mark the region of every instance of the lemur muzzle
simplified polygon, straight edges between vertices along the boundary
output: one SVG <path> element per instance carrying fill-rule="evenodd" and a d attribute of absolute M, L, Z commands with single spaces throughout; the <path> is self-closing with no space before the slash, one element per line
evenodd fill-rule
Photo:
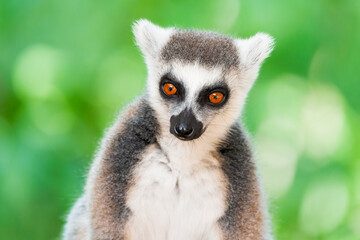
<path fill-rule="evenodd" d="M 192 140 L 197 138 L 200 137 L 203 132 L 203 124 L 199 121 L 196 118 L 192 110 L 190 109 L 185 109 L 177 115 L 176 116 L 172 116 L 170 120 L 171 125 L 170 126 L 170 132 L 178 138 L 182 140 Z"/>

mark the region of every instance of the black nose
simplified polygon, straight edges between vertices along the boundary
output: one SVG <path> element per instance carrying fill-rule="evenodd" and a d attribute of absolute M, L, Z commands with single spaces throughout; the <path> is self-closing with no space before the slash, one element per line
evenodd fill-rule
<path fill-rule="evenodd" d="M 191 127 L 185 124 L 179 124 L 174 127 L 174 130 L 175 134 L 176 134 L 180 137 L 185 138 L 189 138 L 192 134 L 194 131 L 195 130 Z"/>
<path fill-rule="evenodd" d="M 203 131 L 203 124 L 199 121 L 196 118 L 192 110 L 190 109 L 185 109 L 177 115 L 175 117 L 175 115 L 170 118 L 170 132 L 175 136 L 181 140 L 187 141 L 195 139 L 200 137 Z"/>

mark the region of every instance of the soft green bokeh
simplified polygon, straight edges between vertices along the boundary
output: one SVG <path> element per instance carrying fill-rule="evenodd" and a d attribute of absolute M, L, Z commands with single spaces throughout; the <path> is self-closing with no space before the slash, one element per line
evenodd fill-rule
<path fill-rule="evenodd" d="M 0 2 L 0 239 L 59 239 L 66 214 L 81 191 L 87 169 L 104 130 L 111 122 L 117 112 L 145 89 L 146 67 L 133 41 L 131 25 L 135 19 L 147 18 L 163 26 L 209 29 L 241 37 L 248 37 L 260 31 L 267 32 L 276 38 L 276 47 L 270 59 L 266 60 L 258 80 L 250 94 L 243 118 L 254 139 L 259 165 L 266 191 L 269 195 L 275 235 L 280 240 L 302 240 L 306 239 L 347 240 L 360 239 L 360 18 L 360 0 L 287 1 L 283 0 L 202 0 L 198 1 L 182 0 L 173 1 L 155 0 L 140 1 L 128 0 L 81 0 L 8 0 Z"/>

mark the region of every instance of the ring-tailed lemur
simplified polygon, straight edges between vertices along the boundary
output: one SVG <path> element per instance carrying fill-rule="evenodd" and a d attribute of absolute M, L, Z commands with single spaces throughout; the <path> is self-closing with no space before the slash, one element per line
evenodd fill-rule
<path fill-rule="evenodd" d="M 110 240 L 245 240 L 272 239 L 269 223 L 267 209 L 257 174 L 252 152 L 246 134 L 237 121 L 244 105 L 246 96 L 257 76 L 261 63 L 272 52 L 273 40 L 269 35 L 260 33 L 248 39 L 235 39 L 211 32 L 159 27 L 146 20 L 139 20 L 134 25 L 133 30 L 137 43 L 143 54 L 148 68 L 147 92 L 127 109 L 107 132 L 89 173 L 83 196 L 76 203 L 68 217 L 63 239 L 70 240 L 87 239 Z"/>

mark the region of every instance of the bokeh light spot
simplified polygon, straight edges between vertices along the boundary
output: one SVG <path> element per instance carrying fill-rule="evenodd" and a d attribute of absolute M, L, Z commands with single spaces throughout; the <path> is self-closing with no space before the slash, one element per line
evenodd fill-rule
<path fill-rule="evenodd" d="M 359 238 L 360 238 L 360 206 L 358 206 L 355 210 L 351 212 L 350 217 L 350 226 L 355 235 Z"/>
<path fill-rule="evenodd" d="M 327 158 L 336 152 L 340 145 L 343 139 L 345 130 L 345 117 L 343 107 L 343 102 L 341 96 L 335 88 L 324 85 L 317 85 L 312 88 L 308 94 L 305 101 L 302 112 L 302 126 L 305 136 L 306 151 L 309 156 L 315 160 L 324 161 L 331 158 Z"/>
<path fill-rule="evenodd" d="M 278 198 L 287 192 L 293 181 L 295 175 L 298 152 L 296 145 L 284 138 L 280 140 L 276 135 L 287 130 L 293 132 L 294 128 L 291 126 L 291 122 L 287 122 L 282 119 L 270 119 L 263 123 L 256 135 L 258 152 L 257 152 L 259 160 L 261 174 L 264 180 L 265 188 L 273 198 Z M 289 127 L 283 127 L 287 125 Z"/>
<path fill-rule="evenodd" d="M 289 189 L 293 182 L 296 170 L 298 156 L 303 151 L 303 138 L 299 127 L 302 102 L 305 90 L 302 83 L 302 78 L 294 75 L 284 75 L 276 80 L 269 86 L 266 99 L 267 113 L 266 120 L 261 123 L 255 135 L 258 153 L 260 172 L 264 179 L 264 184 L 271 197 L 278 198 L 284 195 Z"/>
<path fill-rule="evenodd" d="M 69 110 L 67 106 L 64 103 L 51 101 L 50 100 L 45 102 L 39 102 L 33 103 L 30 109 L 30 116 L 34 123 L 36 127 L 45 133 L 49 135 L 55 135 L 62 134 L 66 132 L 73 126 L 75 118 L 73 114 Z"/>
<path fill-rule="evenodd" d="M 216 9 L 215 15 L 213 17 L 213 25 L 215 25 L 217 29 L 222 29 L 222 31 L 229 29 L 234 25 L 238 17 L 240 8 L 240 1 L 236 0 L 218 0 L 214 5 Z"/>
<path fill-rule="evenodd" d="M 331 232 L 343 221 L 347 211 L 349 203 L 349 194 L 345 179 L 341 174 L 333 174 L 312 184 L 307 190 L 303 199 L 300 212 L 300 221 L 302 229 L 310 235 L 317 236 Z"/>
<path fill-rule="evenodd" d="M 45 98 L 49 96 L 53 93 L 55 88 L 54 83 L 56 77 L 60 69 L 62 60 L 60 52 L 50 47 L 41 45 L 37 45 L 30 47 L 21 54 L 18 59 L 14 72 L 14 86 L 16 93 L 19 97 L 26 98 L 32 97 L 39 98 Z"/>

